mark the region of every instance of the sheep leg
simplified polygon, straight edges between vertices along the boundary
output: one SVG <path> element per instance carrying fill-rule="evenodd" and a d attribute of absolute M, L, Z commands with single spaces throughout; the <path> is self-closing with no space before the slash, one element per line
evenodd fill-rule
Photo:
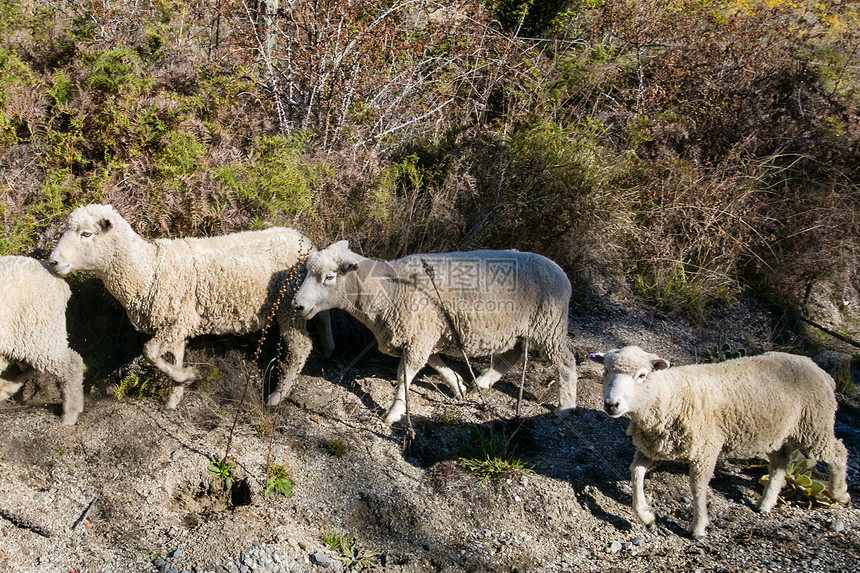
<path fill-rule="evenodd" d="M 847 474 L 847 450 L 843 444 L 842 441 L 834 438 L 831 443 L 830 447 L 819 457 L 827 463 L 829 471 L 829 478 L 828 491 L 835 500 L 842 504 L 848 504 L 850 501 L 850 497 L 847 491 L 846 472 Z"/>
<path fill-rule="evenodd" d="M 555 413 L 559 416 L 566 417 L 570 415 L 575 411 L 577 403 L 577 378 L 576 363 L 574 355 L 565 345 L 562 350 L 562 355 L 561 359 L 558 363 L 559 377 L 559 406 Z"/>
<path fill-rule="evenodd" d="M 174 381 L 178 383 L 172 386 L 165 406 L 166 410 L 175 410 L 183 396 L 186 383 L 197 378 L 197 371 L 191 367 L 183 368 L 184 355 L 186 344 L 185 338 L 176 336 L 168 340 L 159 332 L 149 341 L 145 344 L 143 349 L 144 357 L 152 363 Z M 162 356 L 169 350 L 174 359 L 174 365 L 167 362 Z"/>
<path fill-rule="evenodd" d="M 69 349 L 66 358 L 62 362 L 61 366 L 51 372 L 61 380 L 60 389 L 62 398 L 63 412 L 60 421 L 61 425 L 74 425 L 79 415 L 83 410 L 84 402 L 82 382 L 83 378 L 83 360 L 77 352 Z"/>
<path fill-rule="evenodd" d="M 452 389 L 456 397 L 462 397 L 466 389 L 462 376 L 447 366 L 438 354 L 432 354 L 428 359 L 428 364 L 440 374 L 444 380 Z"/>
<path fill-rule="evenodd" d="M 521 344 L 517 343 L 515 347 L 494 357 L 491 367 L 482 373 L 475 381 L 476 385 L 480 388 L 484 389 L 488 389 L 499 380 L 516 364 L 522 359 L 524 352 Z"/>
<path fill-rule="evenodd" d="M 185 346 L 185 337 L 174 337 L 166 338 L 170 335 L 159 332 L 143 346 L 144 357 L 173 380 L 182 384 L 197 379 L 197 372 L 192 368 L 182 368 Z M 175 364 L 169 364 L 162 356 L 171 345 Z"/>
<path fill-rule="evenodd" d="M 329 311 L 324 311 L 319 313 L 310 321 L 314 323 L 315 330 L 320 344 L 320 352 L 323 358 L 329 358 L 331 355 L 335 346 L 332 333 L 330 315 Z"/>
<path fill-rule="evenodd" d="M 0 402 L 4 401 L 16 393 L 23 385 L 26 380 L 29 368 L 11 378 L 4 378 L 0 376 Z M 11 365 L 11 361 L 4 357 L 0 356 L 0 375 Z"/>
<path fill-rule="evenodd" d="M 707 535 L 706 530 L 709 524 L 707 509 L 707 495 L 708 485 L 712 477 L 716 463 L 717 457 L 716 455 L 706 459 L 690 459 L 690 484 L 693 500 L 693 519 L 688 531 L 694 540 L 700 539 Z"/>
<path fill-rule="evenodd" d="M 429 356 L 421 360 L 413 357 L 414 355 L 408 351 L 404 351 L 398 368 L 398 382 L 395 400 L 385 416 L 384 421 L 387 425 L 391 425 L 399 421 L 406 412 L 406 394 L 412 381 L 419 370 L 427 363 Z"/>
<path fill-rule="evenodd" d="M 769 465 L 769 478 L 764 490 L 760 501 L 758 505 L 758 511 L 762 513 L 767 513 L 776 505 L 779 494 L 784 484 L 786 472 L 790 457 L 790 451 L 786 444 L 774 452 L 768 453 Z"/>
<path fill-rule="evenodd" d="M 282 373 L 277 388 L 267 397 L 267 405 L 275 406 L 288 396 L 306 361 L 312 350 L 312 341 L 303 321 L 289 324 L 282 331 L 282 337 L 285 343 L 288 354 L 288 363 L 281 363 Z"/>
<path fill-rule="evenodd" d="M 637 449 L 632 463 L 630 467 L 632 487 L 632 506 L 634 513 L 641 522 L 647 526 L 652 526 L 655 522 L 655 515 L 651 510 L 645 497 L 644 490 L 644 478 L 647 471 L 657 465 L 657 462 L 647 456 Z"/>

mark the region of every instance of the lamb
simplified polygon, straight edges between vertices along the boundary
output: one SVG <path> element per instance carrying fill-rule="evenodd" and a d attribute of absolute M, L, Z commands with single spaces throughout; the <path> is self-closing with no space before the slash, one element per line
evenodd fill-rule
<path fill-rule="evenodd" d="M 542 352 L 559 369 L 559 415 L 569 415 L 576 406 L 576 369 L 574 357 L 567 346 L 568 305 L 572 286 L 561 268 L 553 262 L 539 255 L 514 251 L 480 251 L 411 256 L 388 262 L 363 257 L 349 250 L 347 241 L 340 241 L 307 257 L 308 273 L 294 299 L 295 308 L 306 318 L 331 308 L 342 308 L 372 330 L 382 353 L 400 357 L 396 398 L 383 419 L 390 425 L 400 420 L 406 410 L 406 393 L 417 372 L 428 364 L 439 373 L 458 397 L 465 391 L 462 377 L 446 365 L 440 355 L 462 356 L 463 351 L 469 357 L 493 355 L 492 365 L 475 380 L 480 388 L 489 388 L 523 357 L 525 341 Z M 432 283 L 424 265 L 435 275 Z"/>
<path fill-rule="evenodd" d="M 707 489 L 719 454 L 735 458 L 749 458 L 765 452 L 769 459 L 769 479 L 757 508 L 764 514 L 773 508 L 784 481 L 792 445 L 802 448 L 812 457 L 825 461 L 829 467 L 829 492 L 834 499 L 843 504 L 850 502 L 846 481 L 847 449 L 834 435 L 835 401 L 833 379 L 808 358 L 776 352 L 719 363 L 684 366 L 670 369 L 667 361 L 636 346 L 629 347 L 590 355 L 590 359 L 603 365 L 604 411 L 613 418 L 627 414 L 631 420 L 627 432 L 637 449 L 631 467 L 634 513 L 645 525 L 652 525 L 656 519 L 644 497 L 643 486 L 645 472 L 664 460 L 690 462 L 690 485 L 693 498 L 693 519 L 688 531 L 695 540 L 705 536 L 709 521 L 707 513 Z"/>
<path fill-rule="evenodd" d="M 81 355 L 69 348 L 66 324 L 66 306 L 71 294 L 68 284 L 35 259 L 19 256 L 0 256 L 0 403 L 15 394 L 22 386 L 30 367 L 56 376 L 60 381 L 63 409 L 60 424 L 73 425 L 82 411 L 84 402 L 82 384 L 84 367 Z M 2 377 L 13 363 L 23 366 L 24 370 L 13 377 Z"/>
<path fill-rule="evenodd" d="M 63 233 L 48 260 L 56 272 L 64 275 L 73 271 L 89 271 L 102 280 L 109 292 L 123 305 L 132 324 L 139 330 L 154 335 L 143 347 L 143 355 L 174 382 L 166 405 L 166 409 L 175 409 L 183 396 L 185 385 L 199 377 L 194 368 L 182 366 L 188 338 L 205 334 L 249 333 L 262 329 L 281 289 L 303 257 L 312 247 L 311 241 L 295 229 L 275 228 L 206 238 L 160 239 L 150 242 L 140 237 L 112 206 L 93 204 L 76 208 L 67 219 Z M 285 300 L 278 308 L 277 320 L 290 357 L 276 390 L 267 397 L 268 405 L 278 404 L 289 392 L 313 347 L 304 321 L 296 317 Z M 323 354 L 329 354 L 333 346 L 330 325 L 325 315 L 320 329 Z M 173 364 L 164 359 L 167 353 L 172 354 Z"/>

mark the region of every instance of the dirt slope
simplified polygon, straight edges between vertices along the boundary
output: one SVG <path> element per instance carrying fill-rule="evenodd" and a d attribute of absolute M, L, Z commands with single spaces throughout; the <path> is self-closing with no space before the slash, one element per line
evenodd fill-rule
<path fill-rule="evenodd" d="M 581 411 L 570 421 L 560 422 L 550 414 L 556 397 L 550 370 L 534 355 L 527 365 L 521 423 L 513 418 L 522 370 L 518 367 L 491 391 L 456 401 L 429 370 L 410 396 L 417 439 L 404 451 L 403 429 L 383 426 L 380 417 L 392 399 L 396 362 L 370 351 L 361 357 L 351 344 L 331 361 L 311 360 L 290 401 L 274 413 L 261 406 L 259 373 L 247 363 L 254 341 L 228 347 L 207 341 L 192 344 L 189 357 L 225 375 L 187 394 L 178 412 L 165 412 L 157 399 L 113 399 L 109 387 L 119 374 L 89 380 L 85 410 L 74 428 L 58 425 L 58 396 L 50 381 L 37 376 L 0 414 L 0 509 L 16 513 L 52 530 L 50 538 L 0 518 L 0 570 L 13 572 L 128 571 L 264 571 L 265 565 L 242 565 L 241 552 L 263 547 L 282 564 L 267 570 L 323 570 L 309 555 L 344 556 L 325 547 L 320 536 L 327 532 L 357 538 L 366 561 L 381 570 L 409 572 L 452 571 L 857 571 L 860 557 L 860 509 L 810 508 L 800 502 L 782 503 L 768 517 L 754 513 L 764 467 L 733 461 L 721 461 L 710 491 L 712 525 L 708 539 L 696 543 L 683 534 L 691 516 L 685 465 L 665 463 L 648 476 L 646 487 L 658 515 L 658 527 L 649 530 L 636 522 L 630 511 L 629 464 L 634 451 L 625 435 L 627 420 L 611 420 L 601 412 L 599 369 L 584 358 L 588 352 L 636 342 L 680 364 L 700 360 L 709 345 L 725 340 L 753 351 L 768 348 L 774 331 L 766 314 L 725 317 L 720 326 L 694 328 L 664 316 L 631 312 L 590 301 L 573 308 L 570 340 L 579 361 Z M 533 469 L 482 483 L 455 463 L 460 445 L 478 429 L 482 436 L 510 436 L 518 459 Z M 225 452 L 242 387 L 251 375 L 251 391 L 231 441 L 230 458 L 236 465 L 235 485 L 229 495 L 213 490 L 208 458 Z M 859 418 L 857 399 L 842 399 L 837 429 L 851 451 L 850 492 L 858 500 Z M 295 481 L 292 498 L 262 495 L 267 463 L 287 465 Z M 330 455 L 324 445 L 334 439 L 346 445 L 343 456 Z M 94 499 L 85 520 L 76 524 Z"/>

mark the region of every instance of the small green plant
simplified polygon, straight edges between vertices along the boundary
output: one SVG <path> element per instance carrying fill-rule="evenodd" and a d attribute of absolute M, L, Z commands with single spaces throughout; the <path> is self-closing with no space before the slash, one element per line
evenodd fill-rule
<path fill-rule="evenodd" d="M 342 457 L 348 452 L 348 446 L 344 441 L 338 438 L 333 438 L 325 440 L 324 447 L 325 451 L 330 455 L 334 457 Z"/>
<path fill-rule="evenodd" d="M 264 494 L 267 497 L 275 492 L 280 493 L 287 498 L 291 498 L 293 494 L 292 490 L 294 483 L 289 469 L 279 464 L 273 464 L 267 467 L 267 479 Z"/>
<path fill-rule="evenodd" d="M 464 441 L 460 448 L 460 456 L 457 461 L 457 465 L 464 468 L 480 477 L 478 484 L 483 484 L 491 478 L 501 479 L 502 475 L 512 471 L 527 472 L 532 473 L 532 469 L 514 457 L 514 448 L 511 444 L 512 436 L 506 439 L 503 435 L 498 435 L 491 430 L 488 437 L 481 429 L 477 428 L 471 432 L 463 432 L 462 437 Z"/>
<path fill-rule="evenodd" d="M 640 264 L 634 280 L 634 290 L 637 294 L 653 301 L 661 307 L 669 309 L 678 308 L 683 310 L 692 316 L 701 316 L 705 305 L 709 298 L 705 291 L 694 278 L 682 265 L 677 263 L 665 268 L 660 262 Z"/>
<path fill-rule="evenodd" d="M 195 387 L 198 389 L 203 389 L 211 383 L 224 377 L 224 373 L 216 366 L 212 366 L 207 375 L 196 382 Z"/>
<path fill-rule="evenodd" d="M 826 485 L 815 470 L 816 461 L 805 457 L 800 450 L 796 449 L 792 451 L 786 473 L 786 481 L 781 493 L 781 498 L 788 499 L 805 500 L 823 507 L 837 507 L 840 505 L 832 499 L 826 490 Z M 770 475 L 765 475 L 760 478 L 759 484 L 767 484 Z"/>
<path fill-rule="evenodd" d="M 225 460 L 220 460 L 214 455 L 209 458 L 211 463 L 208 469 L 213 475 L 213 479 L 222 485 L 223 490 L 227 491 L 231 489 L 233 481 L 232 480 L 234 472 L 234 462 L 229 462 Z"/>
<path fill-rule="evenodd" d="M 456 419 L 459 413 L 459 409 L 455 407 L 451 406 L 446 406 L 440 418 L 443 423 L 448 424 L 453 423 Z"/>
<path fill-rule="evenodd" d="M 375 566 L 372 560 L 381 554 L 368 551 L 363 551 L 359 549 L 360 540 L 354 537 L 347 537 L 334 532 L 326 532 L 321 535 L 321 541 L 331 550 L 339 554 L 335 559 L 344 563 L 345 568 L 367 568 Z"/>
<path fill-rule="evenodd" d="M 743 348 L 738 348 L 734 351 L 729 343 L 726 343 L 710 347 L 707 352 L 709 362 L 713 363 L 717 363 L 746 356 L 746 350 Z"/>
<path fill-rule="evenodd" d="M 274 429 L 269 419 L 264 416 L 260 416 L 259 420 L 254 424 L 254 428 L 255 434 L 259 437 L 263 437 L 272 436 Z"/>
<path fill-rule="evenodd" d="M 114 398 L 119 401 L 125 397 L 129 397 L 135 399 L 141 399 L 153 397 L 157 394 L 156 375 L 153 370 L 148 368 L 143 371 L 142 376 L 134 369 L 130 370 L 119 382 L 111 387 Z"/>

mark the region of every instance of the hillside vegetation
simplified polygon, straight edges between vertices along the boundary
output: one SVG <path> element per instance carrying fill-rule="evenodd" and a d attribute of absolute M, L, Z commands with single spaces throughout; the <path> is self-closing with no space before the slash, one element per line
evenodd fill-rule
<path fill-rule="evenodd" d="M 110 202 L 147 237 L 199 236 L 274 225 L 297 226 L 322 244 L 345 237 L 367 255 L 393 257 L 417 251 L 510 247 L 544 253 L 561 263 L 582 292 L 625 293 L 693 317 L 709 317 L 746 292 L 800 316 L 806 314 L 811 291 L 836 310 L 827 323 L 854 336 L 860 314 L 860 107 L 860 2 L 767 0 L 610 0 L 458 2 L 357 0 L 182 1 L 0 0 L 0 254 L 47 255 L 64 216 L 79 203 Z"/>

